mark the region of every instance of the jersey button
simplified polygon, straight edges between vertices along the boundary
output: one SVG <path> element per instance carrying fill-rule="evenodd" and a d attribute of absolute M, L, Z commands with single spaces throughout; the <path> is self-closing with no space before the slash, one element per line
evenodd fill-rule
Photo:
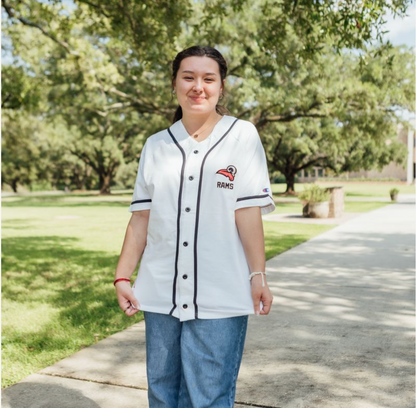
<path fill-rule="evenodd" d="M 194 150 L 194 152 L 196 155 L 199 151 L 198 150 Z"/>
<path fill-rule="evenodd" d="M 188 246 L 188 242 L 184 241 L 186 242 L 183 242 L 183 246 L 186 246 L 184 247 Z"/>
<path fill-rule="evenodd" d="M 185 274 L 183 275 L 183 279 L 187 279 L 188 276 Z"/>
<path fill-rule="evenodd" d="M 184 304 L 183 307 L 185 309 L 189 306 L 186 304 Z"/>
<path fill-rule="evenodd" d="M 195 178 L 192 176 L 190 176 L 189 179 L 191 181 Z"/>
<path fill-rule="evenodd" d="M 191 209 L 188 207 L 186 207 L 185 210 L 186 212 L 190 212 Z"/>

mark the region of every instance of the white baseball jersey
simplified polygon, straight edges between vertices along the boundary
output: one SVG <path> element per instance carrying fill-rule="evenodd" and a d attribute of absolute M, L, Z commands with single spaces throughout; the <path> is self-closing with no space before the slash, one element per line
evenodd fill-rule
<path fill-rule="evenodd" d="M 142 310 L 172 315 L 181 321 L 230 317 L 254 314 L 254 309 L 249 278 L 250 271 L 235 221 L 235 210 L 246 207 L 260 206 L 262 216 L 275 209 L 270 183 L 265 152 L 256 128 L 251 122 L 226 115 L 219 120 L 208 138 L 199 143 L 188 134 L 181 119 L 167 129 L 154 134 L 147 139 L 142 151 L 132 201 L 128 211 L 132 212 L 150 209 L 147 237 L 147 242 L 133 288 Z"/>

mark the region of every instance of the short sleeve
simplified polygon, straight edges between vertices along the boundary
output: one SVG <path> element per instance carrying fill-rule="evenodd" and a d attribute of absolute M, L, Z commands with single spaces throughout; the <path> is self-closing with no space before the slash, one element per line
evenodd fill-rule
<path fill-rule="evenodd" d="M 245 150 L 245 154 L 244 167 L 240 173 L 242 173 L 237 189 L 236 210 L 241 208 L 259 206 L 261 209 L 261 215 L 265 215 L 275 210 L 275 204 L 272 195 L 271 187 L 268 170 L 266 155 L 259 134 L 253 124 Z"/>
<path fill-rule="evenodd" d="M 148 147 L 146 142 L 142 150 L 139 162 L 138 170 L 135 183 L 134 190 L 131 202 L 128 211 L 131 212 L 137 211 L 146 210 L 150 209 L 152 200 L 147 187 L 146 182 L 145 173 L 146 175 L 146 165 L 148 152 L 147 151 Z"/>

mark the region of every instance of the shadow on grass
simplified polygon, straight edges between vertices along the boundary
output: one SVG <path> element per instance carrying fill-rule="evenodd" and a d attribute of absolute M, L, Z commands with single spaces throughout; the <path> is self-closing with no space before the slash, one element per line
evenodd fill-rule
<path fill-rule="evenodd" d="M 13 208 L 22 207 L 99 207 L 97 206 L 106 207 L 129 207 L 131 196 L 125 196 L 124 201 L 115 201 L 101 200 L 96 196 L 91 197 L 91 200 L 85 200 L 85 195 L 77 201 L 67 200 L 69 196 L 55 197 L 47 196 L 49 197 L 23 197 L 18 200 L 9 201 L 2 199 L 2 207 L 9 207 Z M 119 199 L 123 198 L 121 195 Z"/>
<path fill-rule="evenodd" d="M 2 262 L 3 271 L 2 278 L 2 295 L 5 317 L 5 336 L 2 346 L 16 347 L 18 353 L 25 350 L 36 359 L 35 354 L 55 353 L 60 350 L 69 350 L 68 355 L 82 347 L 93 343 L 126 328 L 142 319 L 142 313 L 137 313 L 134 318 L 128 318 L 122 312 L 118 304 L 113 282 L 115 268 L 118 260 L 118 256 L 102 252 L 82 250 L 74 247 L 79 239 L 57 236 L 39 236 L 35 237 L 7 238 L 2 240 L 3 249 Z M 42 312 L 46 310 L 49 318 L 41 320 L 35 330 L 25 330 L 25 309 L 37 320 L 37 308 Z M 9 356 L 13 360 L 19 360 L 23 356 Z M 14 321 L 10 321 L 10 313 L 16 316 Z M 19 314 L 13 314 L 16 308 L 20 308 Z"/>
<path fill-rule="evenodd" d="M 2 197 L 5 199 L 12 198 L 12 199 L 21 198 L 26 198 L 49 199 L 59 199 L 71 197 L 79 197 L 83 198 L 88 197 L 96 198 L 101 197 L 101 198 L 106 197 L 122 196 L 127 197 L 133 193 L 133 189 L 129 190 L 124 190 L 120 192 L 113 192 L 110 194 L 102 194 L 92 192 L 80 193 L 65 193 L 63 192 L 55 194 L 53 193 L 40 194 L 35 192 L 26 194 L 15 194 Z"/>

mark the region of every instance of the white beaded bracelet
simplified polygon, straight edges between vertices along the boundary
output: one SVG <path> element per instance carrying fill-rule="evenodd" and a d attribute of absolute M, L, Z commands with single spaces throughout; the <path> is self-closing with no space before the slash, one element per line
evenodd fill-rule
<path fill-rule="evenodd" d="M 262 280 L 262 284 L 263 288 L 265 286 L 263 274 L 266 275 L 266 272 L 253 272 L 249 275 L 249 279 L 251 282 L 252 277 L 258 274 L 261 274 Z"/>

